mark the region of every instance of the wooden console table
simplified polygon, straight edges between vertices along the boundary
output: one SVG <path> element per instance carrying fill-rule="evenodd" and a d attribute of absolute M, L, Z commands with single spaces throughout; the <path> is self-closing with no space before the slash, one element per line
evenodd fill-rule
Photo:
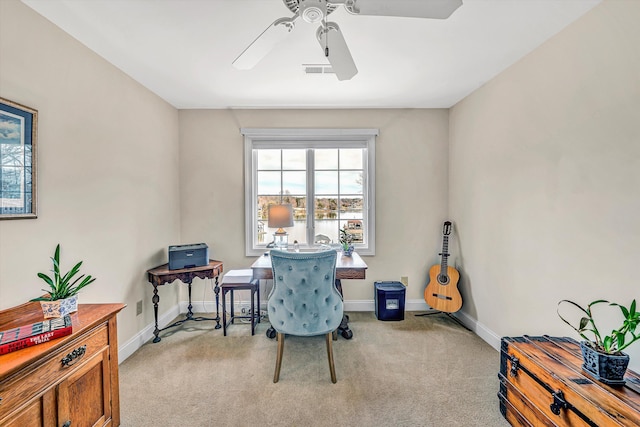
<path fill-rule="evenodd" d="M 351 257 L 347 257 L 338 252 L 336 262 L 336 273 L 335 286 L 342 296 L 342 292 L 341 279 L 365 279 L 366 271 L 368 267 L 357 252 L 353 252 Z M 253 271 L 253 279 L 273 279 L 271 259 L 268 253 L 255 260 L 251 267 Z M 338 330 L 345 339 L 351 339 L 353 334 L 348 325 L 348 316 L 344 314 L 343 320 Z M 266 333 L 269 338 L 275 338 L 275 330 L 270 327 Z"/>
<path fill-rule="evenodd" d="M 71 314 L 72 334 L 0 356 L 0 426 L 7 427 L 38 426 L 75 426 L 118 427 L 120 423 L 117 332 L 116 314 L 124 308 L 124 304 L 79 304 L 77 312 Z M 6 330 L 43 321 L 42 309 L 39 303 L 31 302 L 0 312 L 0 330 Z"/>
<path fill-rule="evenodd" d="M 218 280 L 223 271 L 223 263 L 220 261 L 210 260 L 208 265 L 204 266 L 173 270 L 169 270 L 168 264 L 164 264 L 147 271 L 148 275 L 148 281 L 154 286 L 152 301 L 154 305 L 155 326 L 153 343 L 157 343 L 162 339 L 158 336 L 161 331 L 179 325 L 187 321 L 215 320 L 217 322 L 215 329 L 221 329 L 219 311 L 219 287 Z M 189 299 L 188 312 L 185 319 L 176 322 L 162 329 L 158 329 L 158 304 L 160 299 L 158 293 L 158 286 L 173 283 L 176 279 L 184 283 L 188 284 L 188 295 Z M 215 285 L 214 289 L 216 301 L 216 318 L 196 317 L 193 316 L 191 294 L 192 282 L 195 277 L 203 279 L 215 279 Z"/>

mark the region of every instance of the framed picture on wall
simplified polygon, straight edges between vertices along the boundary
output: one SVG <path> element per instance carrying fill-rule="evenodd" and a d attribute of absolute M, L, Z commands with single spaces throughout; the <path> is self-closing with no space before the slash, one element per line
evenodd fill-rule
<path fill-rule="evenodd" d="M 37 110 L 19 104 L 0 97 L 0 220 L 7 219 L 37 218 L 36 165 L 37 131 Z"/>

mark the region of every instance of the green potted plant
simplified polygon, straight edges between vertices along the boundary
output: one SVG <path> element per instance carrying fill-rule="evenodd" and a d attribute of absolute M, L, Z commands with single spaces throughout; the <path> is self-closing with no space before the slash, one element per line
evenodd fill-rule
<path fill-rule="evenodd" d="M 345 227 L 340 229 L 340 237 L 339 239 L 344 256 L 351 256 L 354 249 L 354 247 L 352 243 L 353 237 L 347 230 L 345 224 Z"/>
<path fill-rule="evenodd" d="M 558 316 L 584 339 L 580 344 L 583 357 L 583 368 L 590 373 L 597 379 L 607 384 L 614 385 L 624 385 L 624 377 L 629 361 L 629 356 L 622 351 L 640 339 L 640 312 L 636 311 L 636 300 L 634 299 L 629 307 L 603 300 L 597 300 L 592 302 L 585 308 L 570 300 L 561 300 L 558 304 Z M 608 304 L 619 308 L 623 316 L 621 325 L 616 329 L 605 335 L 601 333 L 594 318 L 592 308 L 600 304 Z M 580 319 L 577 327 L 565 319 L 560 313 L 560 307 L 563 303 L 570 304 L 579 310 L 583 315 Z"/>
<path fill-rule="evenodd" d="M 50 289 L 43 289 L 48 295 L 31 300 L 34 301 L 40 301 L 45 318 L 58 317 L 62 317 L 70 313 L 77 311 L 77 295 L 79 291 L 91 283 L 96 280 L 90 275 L 86 276 L 83 274 L 76 278 L 83 261 L 81 261 L 74 265 L 69 271 L 64 274 L 61 273 L 60 257 L 60 244 L 57 244 L 54 255 L 51 259 L 53 264 L 52 277 L 43 273 L 38 273 L 38 277 L 45 281 Z"/>

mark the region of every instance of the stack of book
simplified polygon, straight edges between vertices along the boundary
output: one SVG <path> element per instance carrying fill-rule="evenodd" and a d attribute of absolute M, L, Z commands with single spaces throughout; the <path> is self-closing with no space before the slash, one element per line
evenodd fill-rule
<path fill-rule="evenodd" d="M 21 326 L 16 328 L 4 331 L 0 331 L 0 355 L 6 354 L 24 348 L 47 342 L 54 339 L 72 334 L 72 323 L 70 314 L 60 318 L 56 318 Z"/>

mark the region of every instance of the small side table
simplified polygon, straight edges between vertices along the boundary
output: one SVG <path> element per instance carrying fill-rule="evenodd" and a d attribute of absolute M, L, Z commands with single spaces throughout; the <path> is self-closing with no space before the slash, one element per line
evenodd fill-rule
<path fill-rule="evenodd" d="M 215 320 L 217 322 L 215 329 L 221 328 L 219 310 L 219 293 L 220 291 L 218 282 L 220 274 L 224 271 L 222 261 L 210 260 L 208 265 L 204 266 L 173 270 L 169 270 L 168 264 L 164 264 L 147 271 L 148 277 L 148 281 L 154 286 L 152 301 L 154 305 L 155 326 L 153 343 L 157 343 L 162 339 L 158 336 L 161 330 L 158 327 L 158 304 L 160 299 L 158 293 L 158 286 L 171 283 L 176 280 L 188 284 L 188 291 L 189 299 L 188 312 L 185 319 L 176 322 L 162 329 L 163 330 L 180 325 L 187 321 Z M 215 279 L 215 285 L 214 289 L 216 301 L 216 318 L 196 317 L 193 316 L 191 299 L 191 290 L 192 280 L 196 277 L 203 279 Z"/>

